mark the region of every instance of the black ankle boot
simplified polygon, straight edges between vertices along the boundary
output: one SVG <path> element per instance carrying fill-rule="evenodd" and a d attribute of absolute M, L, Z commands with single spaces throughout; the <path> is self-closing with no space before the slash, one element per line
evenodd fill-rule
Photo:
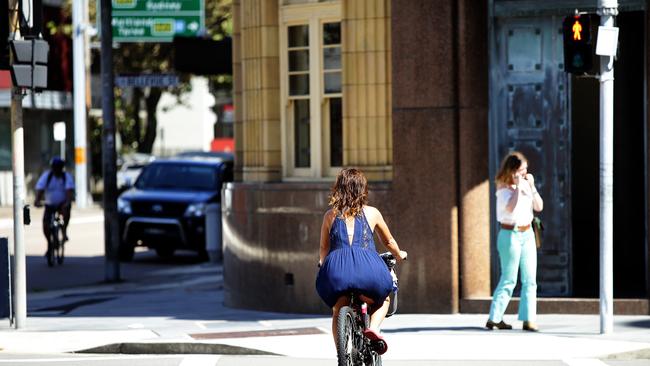
<path fill-rule="evenodd" d="M 486 324 L 486 328 L 490 330 L 492 330 L 496 327 L 498 329 L 504 330 L 505 329 L 507 330 L 512 329 L 512 326 L 504 322 L 503 320 L 498 323 L 493 322 L 492 320 L 488 320 Z"/>

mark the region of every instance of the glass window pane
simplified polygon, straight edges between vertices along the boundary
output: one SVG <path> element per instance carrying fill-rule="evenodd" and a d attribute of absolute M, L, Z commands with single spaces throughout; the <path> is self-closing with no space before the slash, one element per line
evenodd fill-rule
<path fill-rule="evenodd" d="M 294 118 L 295 140 L 295 167 L 300 168 L 310 167 L 310 106 L 309 99 L 294 100 Z"/>
<path fill-rule="evenodd" d="M 325 85 L 324 86 L 325 93 L 341 93 L 341 72 L 335 72 L 333 73 L 325 73 L 324 76 Z"/>
<path fill-rule="evenodd" d="M 324 48 L 323 51 L 324 65 L 324 69 L 328 70 L 333 69 L 341 69 L 341 47 L 334 47 L 332 48 Z"/>
<path fill-rule="evenodd" d="M 309 50 L 297 50 L 295 51 L 289 51 L 289 71 L 309 71 Z"/>
<path fill-rule="evenodd" d="M 339 44 L 341 43 L 340 26 L 340 21 L 335 23 L 327 23 L 323 24 L 323 43 L 326 45 Z"/>
<path fill-rule="evenodd" d="M 305 47 L 309 45 L 309 29 L 308 25 L 299 25 L 295 26 L 288 26 L 288 43 L 289 47 Z"/>
<path fill-rule="evenodd" d="M 342 112 L 342 98 L 331 98 L 329 106 L 330 124 L 330 165 L 333 167 L 339 167 L 343 165 L 343 145 Z"/>
<path fill-rule="evenodd" d="M 289 75 L 289 95 L 293 96 L 304 95 L 309 95 L 309 74 L 303 74 L 301 75 Z"/>

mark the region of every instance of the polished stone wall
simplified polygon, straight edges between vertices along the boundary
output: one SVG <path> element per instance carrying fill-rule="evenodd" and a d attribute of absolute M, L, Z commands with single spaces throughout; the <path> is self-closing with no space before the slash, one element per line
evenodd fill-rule
<path fill-rule="evenodd" d="M 330 183 L 229 183 L 224 190 L 222 202 L 223 222 L 225 305 L 234 307 L 283 312 L 308 313 L 330 313 L 315 291 L 320 233 L 323 216 L 327 209 L 327 202 L 330 189 Z M 370 204 L 380 208 L 390 226 L 392 222 L 388 184 L 380 183 L 370 185 Z"/>
<path fill-rule="evenodd" d="M 403 311 L 451 313 L 459 311 L 460 296 L 487 296 L 490 290 L 489 253 L 489 214 L 487 94 L 487 3 L 479 0 L 438 0 L 432 1 L 392 0 L 393 82 L 393 131 L 394 161 L 393 198 L 396 221 L 395 230 L 400 242 L 416 259 L 403 266 L 401 294 L 408 294 L 401 305 Z"/>

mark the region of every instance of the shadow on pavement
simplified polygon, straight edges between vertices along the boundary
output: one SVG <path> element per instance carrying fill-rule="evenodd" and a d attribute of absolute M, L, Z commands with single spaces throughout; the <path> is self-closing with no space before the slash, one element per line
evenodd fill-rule
<path fill-rule="evenodd" d="M 245 324 L 262 320 L 305 319 L 323 317 L 316 315 L 303 315 L 250 311 L 225 307 L 221 265 L 209 262 L 202 262 L 194 252 L 180 252 L 172 258 L 159 258 L 151 251 L 137 253 L 132 262 L 121 262 L 121 276 L 123 281 L 119 283 L 104 283 L 104 257 L 77 257 L 67 258 L 62 266 L 48 267 L 44 257 L 29 257 L 28 273 L 40 273 L 27 283 L 32 292 L 28 297 L 28 316 L 42 318 L 81 318 L 86 317 L 145 318 L 150 317 L 200 321 L 206 323 L 206 329 L 210 329 L 211 322 L 215 324 L 225 321 L 241 321 Z M 66 289 L 59 292 L 49 292 L 64 284 Z M 39 293 L 38 288 L 47 289 Z"/>
<path fill-rule="evenodd" d="M 33 293 L 47 291 L 67 289 L 84 286 L 105 284 L 105 256 L 78 257 L 80 256 L 65 257 L 64 264 L 49 267 L 44 256 L 32 256 L 26 256 L 27 274 L 27 291 Z M 152 271 L 166 267 L 170 268 L 185 267 L 202 263 L 196 253 L 188 252 L 179 252 L 176 256 L 169 258 L 159 258 L 153 251 L 139 252 L 132 262 L 120 262 L 121 280 L 128 281 L 141 279 L 145 276 L 150 275 Z"/>
<path fill-rule="evenodd" d="M 639 320 L 635 321 L 625 322 L 624 325 L 632 327 L 643 328 L 650 328 L 650 319 L 645 319 L 647 320 Z"/>
<path fill-rule="evenodd" d="M 382 333 L 405 333 L 428 332 L 437 332 L 460 331 L 488 331 L 486 328 L 477 326 L 476 327 L 468 326 L 460 326 L 456 327 L 450 326 L 443 327 L 411 327 L 407 328 L 387 329 L 382 329 Z"/>

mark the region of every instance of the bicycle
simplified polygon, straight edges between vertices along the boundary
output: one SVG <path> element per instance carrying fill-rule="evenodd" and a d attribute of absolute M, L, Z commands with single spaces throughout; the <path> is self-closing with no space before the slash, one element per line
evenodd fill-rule
<path fill-rule="evenodd" d="M 64 227 L 64 223 L 62 215 L 57 208 L 51 218 L 49 224 L 49 229 L 50 231 L 48 239 L 48 243 L 47 260 L 48 266 L 52 267 L 56 263 L 62 265 L 64 261 L 64 246 L 66 239 L 63 228 Z"/>
<path fill-rule="evenodd" d="M 367 303 L 361 300 L 358 294 L 353 292 L 351 295 L 350 305 L 342 307 L 339 312 L 337 322 L 337 357 L 339 366 L 353 366 L 357 365 L 378 366 L 382 365 L 381 355 L 377 352 L 388 345 L 382 340 L 372 341 L 364 335 L 364 330 L 368 329 L 370 320 Z M 389 269 L 393 278 L 393 290 L 391 293 L 391 308 L 385 317 L 391 317 L 397 310 L 397 279 L 394 269 L 397 261 L 391 253 L 387 252 L 380 255 Z"/>

